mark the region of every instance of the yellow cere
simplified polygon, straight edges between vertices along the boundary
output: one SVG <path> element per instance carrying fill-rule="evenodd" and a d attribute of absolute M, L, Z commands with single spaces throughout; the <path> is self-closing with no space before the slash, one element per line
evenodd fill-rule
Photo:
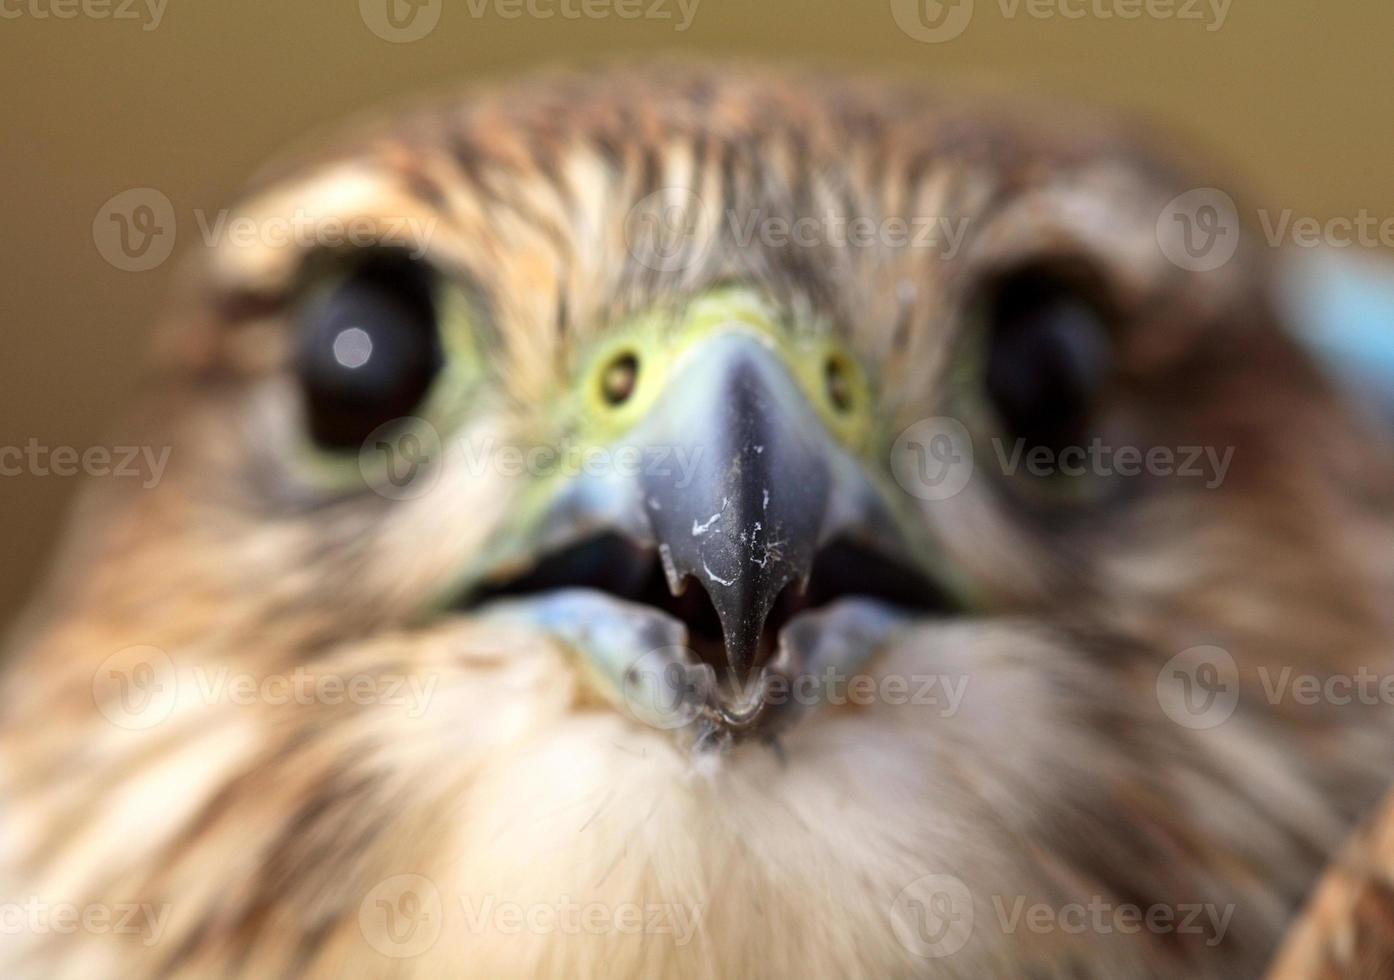
<path fill-rule="evenodd" d="M 669 311 L 646 313 L 611 330 L 584 355 L 577 381 L 561 403 L 562 427 L 589 444 L 604 445 L 613 442 L 646 417 L 670 385 L 681 384 L 685 357 L 697 346 L 723 331 L 747 331 L 777 353 L 826 427 L 852 454 L 865 455 L 872 442 L 873 415 L 870 382 L 858 359 L 831 334 L 813 330 L 792 331 L 782 324 L 776 310 L 755 291 L 736 286 L 707 293 L 685 306 L 677 318 Z M 632 374 L 629 386 L 617 383 Z"/>

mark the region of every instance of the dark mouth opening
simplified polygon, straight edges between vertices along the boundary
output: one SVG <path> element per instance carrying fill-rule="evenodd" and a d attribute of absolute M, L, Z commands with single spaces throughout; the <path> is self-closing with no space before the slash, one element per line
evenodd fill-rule
<path fill-rule="evenodd" d="M 469 608 L 499 598 L 527 596 L 567 588 L 585 588 L 605 592 L 623 600 L 650 605 L 685 624 L 693 651 L 723 675 L 725 668 L 724 640 L 717 612 L 700 581 L 686 578 L 681 595 L 672 595 L 655 550 L 616 534 L 604 533 L 555 552 L 516 577 L 489 583 L 473 591 L 462 605 Z M 762 630 L 756 665 L 764 664 L 774 653 L 780 631 L 794 616 L 851 597 L 875 599 L 921 615 L 951 615 L 962 610 L 946 590 L 919 572 L 853 541 L 839 538 L 826 545 L 816 557 L 805 591 L 792 582 L 778 596 Z"/>

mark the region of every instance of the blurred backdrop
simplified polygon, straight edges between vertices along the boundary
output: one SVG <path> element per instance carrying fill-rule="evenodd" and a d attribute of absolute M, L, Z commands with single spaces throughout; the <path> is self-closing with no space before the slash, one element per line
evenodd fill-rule
<path fill-rule="evenodd" d="M 1311 219 L 1392 217 L 1394 5 L 1384 0 L 680 0 L 299 0 L 257 5 L 203 0 L 0 0 L 0 269 L 0 329 L 4 333 L 0 447 L 101 445 L 111 420 L 138 390 L 148 329 L 169 290 L 179 254 L 201 246 L 196 212 L 215 214 L 259 163 L 312 130 L 382 100 L 554 62 L 684 52 L 803 61 L 1061 94 L 1147 114 L 1246 180 L 1250 201 Z M 0 477 L 4 559 L 0 564 L 0 622 L 8 622 L 35 580 L 79 479 L 27 471 Z M 112 264 L 94 240 L 94 222 L 113 195 L 144 186 L 163 192 L 175 210 L 174 258 L 137 271 Z"/>

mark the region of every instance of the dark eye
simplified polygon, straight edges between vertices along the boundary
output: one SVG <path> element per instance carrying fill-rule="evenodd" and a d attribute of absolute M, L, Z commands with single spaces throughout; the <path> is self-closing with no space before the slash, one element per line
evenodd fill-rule
<path fill-rule="evenodd" d="M 1007 438 L 1025 440 L 1028 447 L 1042 446 L 1057 450 L 1079 443 L 1086 435 L 1099 392 L 1109 378 L 1112 357 L 1108 315 L 1095 290 L 1082 279 L 1046 269 L 1024 269 L 1009 274 L 994 282 L 985 293 L 983 310 L 989 335 L 986 374 L 987 393 Z"/>
<path fill-rule="evenodd" d="M 296 365 L 310 436 L 324 448 L 355 451 L 378 426 L 411 413 L 421 403 L 443 362 L 429 268 L 404 256 L 384 255 L 367 261 L 335 285 L 310 295 L 299 312 Z"/>

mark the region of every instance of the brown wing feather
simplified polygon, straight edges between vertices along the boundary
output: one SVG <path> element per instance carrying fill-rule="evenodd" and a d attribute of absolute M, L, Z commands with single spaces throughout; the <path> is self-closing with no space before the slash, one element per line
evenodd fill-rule
<path fill-rule="evenodd" d="M 1381 980 L 1394 976 L 1394 795 L 1386 800 L 1372 820 L 1354 836 L 1317 887 L 1305 911 L 1285 943 L 1269 975 L 1269 980 L 1286 980 L 1340 978 L 1347 980 Z"/>

